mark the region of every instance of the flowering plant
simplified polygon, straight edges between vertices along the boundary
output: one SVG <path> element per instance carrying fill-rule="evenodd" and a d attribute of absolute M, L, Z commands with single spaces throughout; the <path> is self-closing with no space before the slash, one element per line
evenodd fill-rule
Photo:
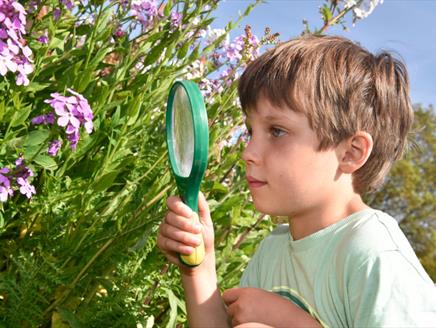
<path fill-rule="evenodd" d="M 264 45 L 277 42 L 277 36 L 268 29 L 258 38 L 248 25 L 242 34 L 231 39 L 229 33 L 256 4 L 249 5 L 237 22 L 231 22 L 223 29 L 211 29 L 212 14 L 218 5 L 218 0 L 87 0 L 34 0 L 30 1 L 0 0 L 0 323 L 15 327 L 46 326 L 61 327 L 65 322 L 73 326 L 173 326 L 187 320 L 176 271 L 167 266 L 156 250 L 154 234 L 163 215 L 165 198 L 176 191 L 167 165 L 164 138 L 164 108 L 169 87 L 177 79 L 191 79 L 198 83 L 206 99 L 211 130 L 209 167 L 203 189 L 214 202 L 210 203 L 216 225 L 219 277 L 229 286 L 236 282 L 253 249 L 247 241 L 265 233 L 271 226 L 259 217 L 253 226 L 253 206 L 241 200 L 248 193 L 242 182 L 242 166 L 238 158 L 243 144 L 242 117 L 236 98 L 236 79 L 247 64 L 259 55 Z M 358 5 L 347 2 L 340 10 L 350 11 Z"/>

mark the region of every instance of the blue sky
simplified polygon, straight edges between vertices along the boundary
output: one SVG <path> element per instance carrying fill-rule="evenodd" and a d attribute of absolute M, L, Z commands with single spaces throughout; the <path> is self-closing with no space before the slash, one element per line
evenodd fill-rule
<path fill-rule="evenodd" d="M 430 104 L 436 105 L 436 0 L 385 0 L 383 4 L 377 6 L 371 15 L 365 19 L 358 21 L 354 27 L 351 22 L 351 14 L 349 14 L 347 26 L 349 31 L 344 31 L 340 26 L 330 29 L 327 34 L 343 35 L 359 43 L 370 51 L 375 52 L 382 49 L 397 52 L 403 59 L 408 67 L 411 83 L 411 98 L 414 103 L 420 103 L 426 106 Z M 320 27 L 322 23 L 319 12 L 318 7 L 326 2 L 319 0 L 270 0 L 257 6 L 241 24 L 240 29 L 233 30 L 230 37 L 233 38 L 242 32 L 245 25 L 251 25 L 253 32 L 260 37 L 266 27 L 270 27 L 273 32 L 279 32 L 282 41 L 299 35 L 303 29 L 302 19 L 309 20 L 310 26 Z M 254 1 L 246 0 L 227 0 L 221 3 L 214 15 L 216 19 L 211 27 L 222 28 L 230 20 L 235 20 L 238 16 L 238 11 L 243 12 L 247 5 Z"/>

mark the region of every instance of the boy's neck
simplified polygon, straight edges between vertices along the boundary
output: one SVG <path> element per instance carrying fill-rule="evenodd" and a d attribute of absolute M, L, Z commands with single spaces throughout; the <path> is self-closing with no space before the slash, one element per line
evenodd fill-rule
<path fill-rule="evenodd" d="M 356 212 L 369 208 L 362 200 L 360 195 L 355 194 L 348 202 L 340 204 L 332 204 L 330 203 L 326 206 L 322 206 L 303 213 L 298 214 L 288 218 L 290 232 L 294 240 L 302 239 L 335 223 L 338 222 Z"/>

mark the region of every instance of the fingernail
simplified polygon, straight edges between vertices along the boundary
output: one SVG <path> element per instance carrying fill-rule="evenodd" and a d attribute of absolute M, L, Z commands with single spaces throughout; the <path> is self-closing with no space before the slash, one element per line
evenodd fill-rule
<path fill-rule="evenodd" d="M 197 237 L 193 237 L 192 240 L 193 243 L 197 245 L 200 245 L 201 243 L 201 239 Z"/>
<path fill-rule="evenodd" d="M 193 227 L 196 231 L 201 232 L 202 230 L 202 225 L 198 223 L 194 223 L 193 226 Z"/>
<path fill-rule="evenodd" d="M 182 253 L 187 254 L 185 255 L 190 255 L 194 250 L 194 248 L 192 247 L 190 247 L 186 246 L 188 247 L 183 247 Z"/>

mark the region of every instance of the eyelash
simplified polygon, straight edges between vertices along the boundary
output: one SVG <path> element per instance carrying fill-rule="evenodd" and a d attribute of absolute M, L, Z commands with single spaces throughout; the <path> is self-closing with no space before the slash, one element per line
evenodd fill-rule
<path fill-rule="evenodd" d="M 273 138 L 278 138 L 286 134 L 286 131 L 280 128 L 273 126 L 269 128 L 269 132 Z M 246 137 L 251 138 L 252 134 L 252 129 L 248 127 L 247 126 L 245 133 Z"/>
<path fill-rule="evenodd" d="M 274 126 L 270 128 L 270 133 L 274 138 L 278 138 L 282 136 L 287 132 L 282 129 L 277 127 L 275 127 Z"/>

